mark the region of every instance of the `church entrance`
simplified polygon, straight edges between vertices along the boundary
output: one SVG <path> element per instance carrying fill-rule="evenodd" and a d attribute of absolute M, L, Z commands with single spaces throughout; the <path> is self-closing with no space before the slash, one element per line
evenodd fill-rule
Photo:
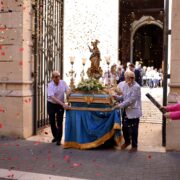
<path fill-rule="evenodd" d="M 162 68 L 163 52 L 163 31 L 159 26 L 155 25 L 145 25 L 138 28 L 134 35 L 133 50 L 133 62 L 139 61 L 143 64 L 142 65 L 147 67 L 150 66 L 150 67 L 153 66 L 153 67 L 158 69 L 158 70 Z"/>

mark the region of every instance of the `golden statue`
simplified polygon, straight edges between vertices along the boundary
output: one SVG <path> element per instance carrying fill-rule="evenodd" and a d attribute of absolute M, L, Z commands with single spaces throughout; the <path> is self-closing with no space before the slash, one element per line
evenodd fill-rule
<path fill-rule="evenodd" d="M 88 69 L 87 73 L 90 78 L 100 79 L 98 78 L 102 77 L 102 70 L 100 66 L 101 56 L 100 58 L 100 53 L 99 49 L 97 45 L 98 45 L 99 42 L 100 44 L 99 40 L 95 40 L 94 42 L 91 42 L 91 46 L 94 48 L 92 48 L 89 46 L 88 46 L 91 53 L 92 53 L 90 57 L 91 65 L 92 66 Z"/>

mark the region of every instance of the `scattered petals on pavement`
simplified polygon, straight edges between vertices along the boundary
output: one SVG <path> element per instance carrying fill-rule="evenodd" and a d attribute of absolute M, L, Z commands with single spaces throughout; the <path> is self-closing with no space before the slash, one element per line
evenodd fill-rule
<path fill-rule="evenodd" d="M 34 142 L 34 145 L 39 145 L 40 143 L 41 142 L 38 141 Z"/>
<path fill-rule="evenodd" d="M 96 176 L 101 176 L 102 174 L 98 172 L 97 174 L 96 172 Z"/>
<path fill-rule="evenodd" d="M 69 155 L 65 155 L 64 157 L 64 161 L 68 162 L 69 164 L 70 160 L 70 156 Z"/>
<path fill-rule="evenodd" d="M 73 167 L 77 167 L 81 166 L 81 163 L 73 163 Z"/>

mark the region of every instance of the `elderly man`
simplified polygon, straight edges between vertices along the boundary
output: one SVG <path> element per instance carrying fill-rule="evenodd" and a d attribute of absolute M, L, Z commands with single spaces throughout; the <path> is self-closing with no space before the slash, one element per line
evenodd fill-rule
<path fill-rule="evenodd" d="M 114 107 L 115 108 L 119 108 L 124 109 L 123 114 L 122 112 L 123 126 L 123 134 L 125 142 L 121 147 L 122 150 L 126 149 L 131 143 L 131 147 L 132 146 L 129 152 L 133 152 L 137 151 L 138 143 L 138 133 L 139 119 L 142 115 L 141 102 L 141 89 L 138 83 L 136 82 L 135 81 L 135 76 L 134 72 L 130 71 L 126 71 L 125 74 L 125 81 L 120 83 L 122 84 L 119 86 L 122 92 L 122 95 L 120 96 L 115 96 L 115 99 L 121 102 Z"/>
<path fill-rule="evenodd" d="M 56 145 L 60 145 L 61 144 L 62 132 L 62 126 L 64 111 L 64 109 L 69 109 L 69 105 L 68 107 L 64 102 L 64 97 L 65 93 L 68 93 L 69 89 L 69 88 L 65 82 L 64 80 L 60 80 L 60 73 L 57 71 L 53 71 L 52 76 L 52 80 L 48 85 L 48 94 L 47 105 L 47 109 L 49 117 L 51 128 L 52 134 L 54 138 L 52 141 L 52 142 L 56 142 Z"/>
<path fill-rule="evenodd" d="M 135 80 L 141 87 L 142 85 L 142 79 L 140 70 L 136 68 L 135 67 L 133 63 L 130 63 L 129 66 L 129 70 L 133 72 L 134 72 L 135 76 Z"/>

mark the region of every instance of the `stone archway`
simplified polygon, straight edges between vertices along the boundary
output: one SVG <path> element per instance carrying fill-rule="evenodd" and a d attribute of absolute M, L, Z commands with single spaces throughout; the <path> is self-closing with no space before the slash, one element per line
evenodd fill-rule
<path fill-rule="evenodd" d="M 138 29 L 134 35 L 133 42 L 133 62 L 134 64 L 137 60 L 138 61 L 142 62 L 142 65 L 147 67 L 150 66 L 150 67 L 153 66 L 153 67 L 159 69 L 157 70 L 162 69 L 163 50 L 163 30 L 159 27 L 157 25 L 151 24 L 150 25 L 146 25 L 142 26 Z"/>
<path fill-rule="evenodd" d="M 130 47 L 130 61 L 133 62 L 133 57 L 134 41 L 134 37 L 136 33 L 138 30 L 139 29 L 144 26 L 149 25 L 154 25 L 162 29 L 163 29 L 163 23 L 161 21 L 157 20 L 156 20 L 151 16 L 142 16 L 139 20 L 135 21 L 131 24 L 131 32 Z"/>

